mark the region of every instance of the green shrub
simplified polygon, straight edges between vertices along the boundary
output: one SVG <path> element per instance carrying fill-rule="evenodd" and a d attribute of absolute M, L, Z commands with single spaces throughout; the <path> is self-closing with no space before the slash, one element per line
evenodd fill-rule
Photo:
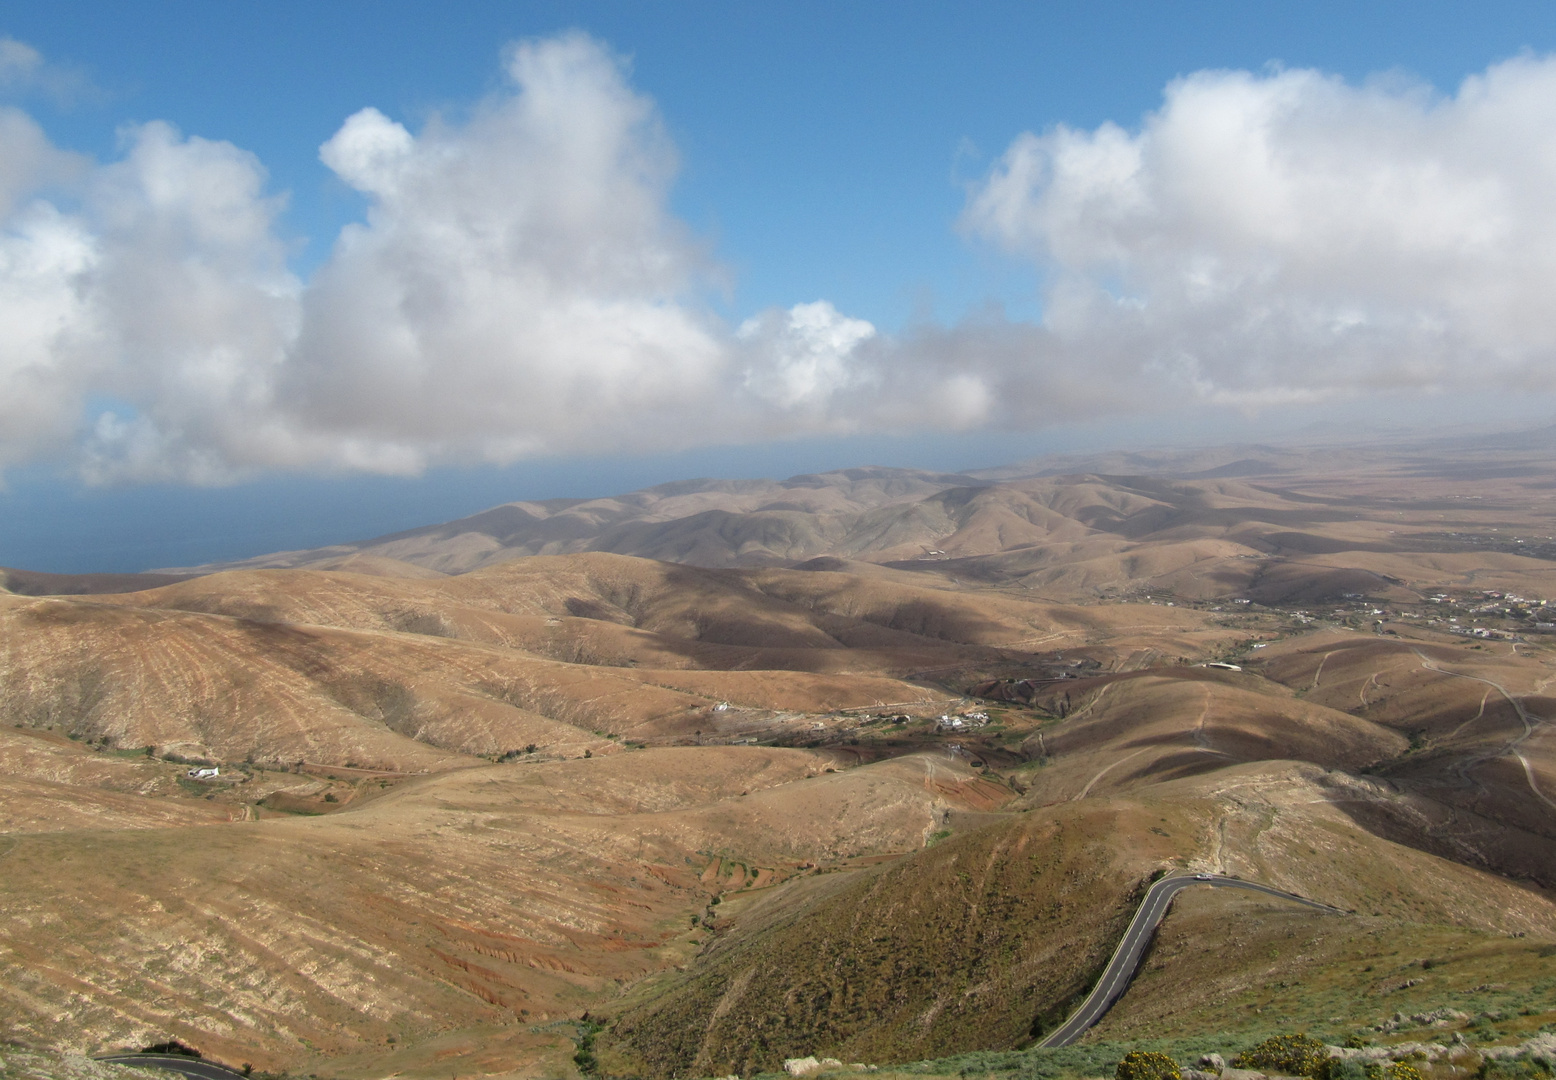
<path fill-rule="evenodd" d="M 576 1049 L 573 1060 L 580 1073 L 586 1076 L 592 1076 L 598 1072 L 598 1061 L 595 1049 L 596 1036 L 601 1029 L 600 1025 L 586 1019 L 579 1025 L 575 1039 Z"/>
<path fill-rule="evenodd" d="M 1303 1076 L 1321 1080 L 1328 1080 L 1331 1060 L 1324 1044 L 1304 1034 L 1274 1036 L 1240 1054 L 1231 1062 L 1235 1067 L 1276 1072 L 1292 1076 Z M 1402 1077 L 1398 1080 L 1420 1080 Z"/>
<path fill-rule="evenodd" d="M 1551 1075 L 1550 1063 L 1525 1053 L 1513 1058 L 1483 1058 L 1476 1075 L 1482 1080 L 1547 1080 Z"/>
<path fill-rule="evenodd" d="M 1365 1071 L 1367 1080 L 1424 1080 L 1423 1075 L 1416 1066 L 1407 1062 L 1382 1062 L 1374 1061 L 1367 1064 Z M 1334 1076 L 1334 1065 L 1331 1065 L 1331 1080 Z"/>
<path fill-rule="evenodd" d="M 1174 1060 L 1166 1054 L 1146 1051 L 1130 1051 L 1120 1060 L 1115 1073 L 1115 1080 L 1181 1080 L 1180 1069 Z"/>
<path fill-rule="evenodd" d="M 1329 1068 L 1328 1080 L 1370 1080 L 1367 1070 L 1361 1061 L 1353 1059 L 1341 1059 L 1332 1061 Z"/>

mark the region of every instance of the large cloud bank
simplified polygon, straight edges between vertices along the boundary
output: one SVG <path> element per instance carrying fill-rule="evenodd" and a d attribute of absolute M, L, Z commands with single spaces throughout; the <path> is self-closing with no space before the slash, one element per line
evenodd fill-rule
<path fill-rule="evenodd" d="M 577 34 L 514 47 L 508 65 L 511 88 L 479 104 L 461 124 L 433 121 L 416 135 L 371 107 L 351 116 L 319 152 L 326 167 L 369 199 L 366 222 L 344 229 L 324 266 L 306 283 L 292 273 L 277 225 L 284 201 L 268 193 L 262 163 L 230 144 L 183 136 L 163 122 L 126 129 L 123 159 L 103 166 L 53 148 L 38 125 L 16 108 L 0 112 L 0 467 L 48 455 L 71 456 L 88 479 L 220 482 L 253 469 L 329 467 L 412 474 L 439 460 L 507 462 L 538 454 L 627 452 L 857 427 L 844 401 L 871 380 L 849 366 L 849 354 L 876 331 L 819 301 L 763 315 L 736 333 L 698 303 L 712 268 L 703 250 L 665 208 L 677 161 L 651 103 L 628 86 L 621 63 L 596 41 Z"/>
<path fill-rule="evenodd" d="M 218 482 L 258 469 L 341 468 L 412 474 L 435 462 L 505 462 L 542 454 L 635 452 L 789 436 L 1044 422 L 1202 401 L 1255 408 L 1377 389 L 1551 385 L 1556 283 L 1556 62 L 1523 58 L 1495 67 L 1448 98 L 1399 82 L 1352 86 L 1314 72 L 1202 73 L 1170 85 L 1162 108 L 1132 133 L 1114 126 L 1019 136 L 967 202 L 965 229 L 1037 265 L 1045 281 L 1041 326 L 988 318 L 891 337 L 817 299 L 726 326 L 699 301 L 718 273 L 707 252 L 666 209 L 677 160 L 652 104 L 629 85 L 622 64 L 595 40 L 578 34 L 515 46 L 508 61 L 509 86 L 457 123 L 434 120 L 415 133 L 371 107 L 351 116 L 319 152 L 324 165 L 367 198 L 366 220 L 341 232 L 325 265 L 306 283 L 292 272 L 278 223 L 284 207 L 252 154 L 154 123 L 127 129 L 122 158 L 102 164 L 57 149 L 25 112 L 0 107 L 0 467 L 42 458 L 71 459 L 88 479 Z M 15 42 L 0 50 L 0 76 L 29 78 L 43 60 Z"/>
<path fill-rule="evenodd" d="M 1019 136 L 969 202 L 964 221 L 975 232 L 1041 264 L 1048 272 L 1046 326 L 1060 355 L 1122 372 L 1143 370 L 1209 401 L 1256 407 L 1379 389 L 1444 389 L 1460 386 L 1550 389 L 1556 381 L 1556 123 L 1556 60 L 1521 58 L 1467 80 L 1451 99 L 1395 79 L 1357 87 L 1313 71 L 1199 73 L 1169 85 L 1164 106 L 1133 135 L 1113 125 Z"/>

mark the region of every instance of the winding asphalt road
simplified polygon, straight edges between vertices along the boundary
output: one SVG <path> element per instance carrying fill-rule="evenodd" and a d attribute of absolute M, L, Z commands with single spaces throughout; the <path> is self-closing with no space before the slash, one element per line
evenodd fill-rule
<path fill-rule="evenodd" d="M 244 1080 L 244 1073 L 201 1059 L 178 1055 L 133 1053 L 103 1056 L 94 1059 L 102 1062 L 137 1067 L 152 1067 L 180 1073 L 194 1080 Z"/>
<path fill-rule="evenodd" d="M 1335 915 L 1347 912 L 1269 886 L 1218 875 L 1182 875 L 1163 878 L 1151 885 L 1096 986 L 1067 1021 L 1038 1044 L 1042 1047 L 1063 1047 L 1074 1043 L 1085 1031 L 1098 1022 L 1129 985 L 1135 975 L 1145 949 L 1176 893 L 1195 885 L 1242 888 L 1298 903 Z M 192 1080 L 246 1080 L 243 1073 L 205 1060 L 182 1056 L 139 1053 L 103 1056 L 95 1060 L 116 1064 L 153 1067 L 180 1073 Z"/>
<path fill-rule="evenodd" d="M 1135 975 L 1146 947 L 1176 894 L 1186 888 L 1197 885 L 1243 888 L 1299 903 L 1333 914 L 1348 914 L 1342 910 L 1264 885 L 1218 875 L 1182 875 L 1163 878 L 1151 886 L 1094 989 L 1063 1024 L 1039 1043 L 1039 1047 L 1063 1047 L 1073 1043 L 1102 1017 L 1127 988 Z"/>

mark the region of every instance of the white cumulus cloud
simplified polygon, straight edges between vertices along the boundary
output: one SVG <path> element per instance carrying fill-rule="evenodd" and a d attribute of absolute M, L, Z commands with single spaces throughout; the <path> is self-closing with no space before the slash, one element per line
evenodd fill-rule
<path fill-rule="evenodd" d="M 0 466 L 67 451 L 88 480 L 222 482 L 254 469 L 319 467 L 413 474 L 436 462 L 506 462 L 532 455 L 665 449 L 838 427 L 834 397 L 868 381 L 855 350 L 874 330 L 819 303 L 766 313 L 737 335 L 698 301 L 716 267 L 666 204 L 678 161 L 652 103 L 629 85 L 623 63 L 593 38 L 571 34 L 517 45 L 507 55 L 508 85 L 457 123 L 435 118 L 416 133 L 372 107 L 356 112 L 319 151 L 324 165 L 367 198 L 366 220 L 343 229 L 324 265 L 306 283 L 291 272 L 277 223 L 285 200 L 268 192 L 261 162 L 229 143 L 186 137 L 161 121 L 125 129 L 123 159 L 98 166 L 54 149 L 34 122 L 16 110 L 0 110 L 0 320 Z"/>
<path fill-rule="evenodd" d="M 727 353 L 718 325 L 687 300 L 703 270 L 701 252 L 664 206 L 677 161 L 651 104 L 627 84 L 620 64 L 591 38 L 571 35 L 514 48 L 507 68 L 515 91 L 487 101 L 461 126 L 433 123 L 416 136 L 372 108 L 353 115 L 320 152 L 326 165 L 372 200 L 365 225 L 348 227 L 303 298 L 301 331 L 278 387 L 279 404 L 309 430 L 344 436 L 385 468 L 416 467 L 428 459 L 464 455 L 505 462 L 528 454 L 672 445 L 684 439 L 689 414 L 722 389 Z"/>
<path fill-rule="evenodd" d="M 1132 133 L 1108 123 L 1088 132 L 1065 127 L 1017 138 L 970 200 L 963 220 L 972 231 L 1038 263 L 1048 277 L 1045 323 L 1061 362 L 1162 380 L 1211 402 L 1262 407 L 1377 389 L 1556 385 L 1556 325 L 1549 317 L 1556 294 L 1556 59 L 1525 57 L 1496 65 L 1447 96 L 1395 79 L 1353 85 L 1315 71 L 1201 72 L 1169 85 L 1163 106 Z"/>
<path fill-rule="evenodd" d="M 828 301 L 818 301 L 796 305 L 788 311 L 770 310 L 741 324 L 736 337 L 755 346 L 753 361 L 744 378 L 745 387 L 762 399 L 783 408 L 825 409 L 837 393 L 869 377 L 852 364 L 857 346 L 876 336 L 876 328 L 867 321 L 844 316 Z"/>
<path fill-rule="evenodd" d="M 506 85 L 457 120 L 435 117 L 414 129 L 370 106 L 348 117 L 318 152 L 324 166 L 365 199 L 364 219 L 343 229 L 309 281 L 293 272 L 280 223 L 285 206 L 252 153 L 153 122 L 124 129 L 122 155 L 103 164 L 57 149 L 25 112 L 0 106 L 0 470 L 33 459 L 71 460 L 88 480 L 218 482 L 263 469 L 351 469 L 413 474 L 435 463 L 660 450 L 803 435 L 1015 427 L 1201 402 L 1249 409 L 1280 408 L 1379 389 L 1552 388 L 1556 273 L 1556 60 L 1525 57 L 1495 66 L 1447 96 L 1394 79 L 1355 85 L 1313 71 L 1202 72 L 1169 85 L 1163 105 L 1132 131 L 1113 124 L 1019 136 L 967 201 L 965 228 L 1041 268 L 1043 320 L 1013 323 L 995 312 L 892 336 L 820 299 L 760 313 L 731 328 L 702 301 L 721 272 L 667 204 L 678 161 L 652 101 L 631 87 L 625 63 L 592 37 L 571 34 L 515 45 L 506 56 Z M 49 64 L 22 45 L 0 43 L 0 82 L 35 79 Z"/>

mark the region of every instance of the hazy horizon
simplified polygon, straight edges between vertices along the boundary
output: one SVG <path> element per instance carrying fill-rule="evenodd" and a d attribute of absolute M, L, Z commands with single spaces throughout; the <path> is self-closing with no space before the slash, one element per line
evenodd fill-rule
<path fill-rule="evenodd" d="M 1537 410 L 1510 423 L 1405 423 L 1364 427 L 1328 419 L 1277 431 L 1255 420 L 1219 430 L 1223 438 L 1195 438 L 1204 431 L 1138 430 L 1135 440 L 1114 429 L 1060 432 L 1045 443 L 1031 438 L 940 440 L 930 445 L 880 440 L 705 451 L 632 460 L 569 460 L 498 469 L 445 469 L 418 478 L 284 477 L 219 488 L 163 486 L 79 489 L 66 501 L 50 477 L 25 478 L 5 495 L 20 511 L 0 521 L 0 551 L 27 557 L 0 560 L 0 566 L 51 573 L 129 573 L 240 560 L 274 552 L 346 544 L 462 518 L 508 502 L 602 498 L 691 479 L 788 479 L 795 476 L 874 466 L 965 474 L 1070 457 L 1231 450 L 1261 445 L 1284 449 L 1382 446 L 1510 432 L 1516 437 L 1556 425 L 1556 415 Z M 47 508 L 47 516 L 33 517 L 27 511 L 32 504 Z"/>
<path fill-rule="evenodd" d="M 180 3 L 142 10 L 85 2 L 7 14 L 0 40 L 0 564 L 47 570 L 135 570 L 350 539 L 445 519 L 511 499 L 598 496 L 694 476 L 780 476 L 870 463 L 940 469 L 991 467 L 1042 454 L 1280 438 L 1324 422 L 1346 433 L 1533 422 L 1556 414 L 1549 191 L 1556 131 L 1556 15 L 1537 5 L 1268 6 L 1255 17 L 1233 6 L 986 7 L 972 20 L 946 5 L 801 5 L 759 12 L 692 4 L 657 13 L 611 4 L 471 5 L 457 24 L 418 4 L 218 10 Z"/>

